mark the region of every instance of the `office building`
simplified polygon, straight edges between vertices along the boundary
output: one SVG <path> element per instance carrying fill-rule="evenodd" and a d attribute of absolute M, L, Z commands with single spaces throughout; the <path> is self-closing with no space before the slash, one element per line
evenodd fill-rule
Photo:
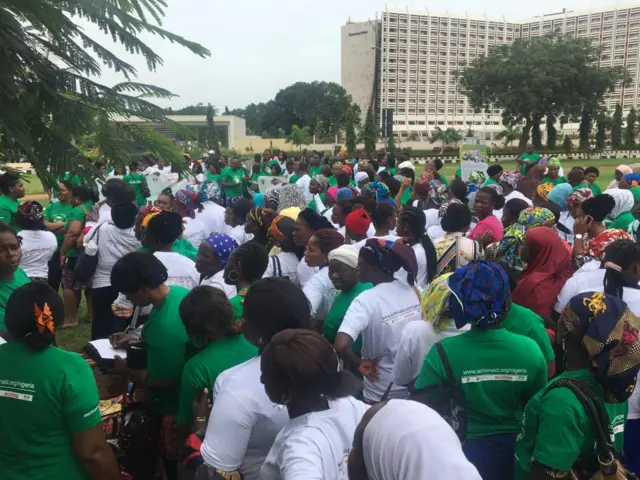
<path fill-rule="evenodd" d="M 626 66 L 633 79 L 632 86 L 618 89 L 604 101 L 611 112 L 619 101 L 625 111 L 638 104 L 640 69 L 639 45 L 640 23 L 640 5 L 622 8 L 593 9 L 589 11 L 565 11 L 522 21 L 514 21 L 503 18 L 472 17 L 467 15 L 437 14 L 426 11 L 387 10 L 374 20 L 356 23 L 349 22 L 342 27 L 342 85 L 352 96 L 363 112 L 373 104 L 378 123 L 382 127 L 385 108 L 394 110 L 394 133 L 405 136 L 422 136 L 434 130 L 437 125 L 443 128 L 451 127 L 465 131 L 471 128 L 477 137 L 491 139 L 502 129 L 500 111 L 496 109 L 478 115 L 471 109 L 466 98 L 457 87 L 456 70 L 487 53 L 492 46 L 511 43 L 517 38 L 531 38 L 555 31 L 580 37 L 590 38 L 594 44 L 602 46 L 601 64 L 608 66 Z"/>

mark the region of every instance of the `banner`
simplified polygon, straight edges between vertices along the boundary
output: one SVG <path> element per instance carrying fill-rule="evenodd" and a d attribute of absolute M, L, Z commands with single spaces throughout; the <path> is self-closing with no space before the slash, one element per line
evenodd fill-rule
<path fill-rule="evenodd" d="M 259 192 L 263 194 L 267 191 L 275 188 L 279 188 L 283 185 L 285 181 L 283 177 L 267 176 L 262 176 L 257 179 L 258 182 Z"/>
<path fill-rule="evenodd" d="M 486 145 L 474 144 L 464 144 L 459 148 L 460 159 L 461 177 L 465 182 L 468 178 L 469 174 L 475 171 L 480 171 L 486 175 L 486 171 L 488 167 L 488 158 Z"/>

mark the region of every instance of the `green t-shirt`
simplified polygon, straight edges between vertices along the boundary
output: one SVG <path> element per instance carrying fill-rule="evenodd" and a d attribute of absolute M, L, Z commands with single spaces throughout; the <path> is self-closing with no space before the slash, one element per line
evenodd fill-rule
<path fill-rule="evenodd" d="M 444 175 L 440 175 L 441 181 L 443 185 L 448 186 L 449 182 L 446 176 Z"/>
<path fill-rule="evenodd" d="M 405 189 L 401 198 L 401 203 L 399 203 L 403 206 L 407 204 L 411 199 L 412 193 L 412 188 L 410 185 L 409 187 Z"/>
<path fill-rule="evenodd" d="M 589 187 L 594 195 L 595 196 L 600 195 L 602 192 L 601 188 L 595 183 L 591 184 L 590 183 Z"/>
<path fill-rule="evenodd" d="M 529 162 L 537 162 L 539 161 L 541 157 L 539 154 L 534 152 L 530 153 L 524 152 L 520 157 L 521 160 Z M 524 163 L 521 167 L 521 173 L 522 175 L 526 175 L 528 168 Z"/>
<path fill-rule="evenodd" d="M 135 200 L 138 207 L 142 207 L 146 205 L 147 201 L 142 191 L 144 186 L 146 183 L 146 179 L 144 175 L 140 173 L 131 173 L 123 176 L 123 181 L 131 187 L 135 194 Z"/>
<path fill-rule="evenodd" d="M 595 440 L 589 419 L 581 403 L 569 388 L 560 387 L 547 392 L 548 387 L 533 397 L 526 406 L 520 433 L 517 437 L 515 455 L 515 480 L 525 480 L 531 468 L 532 460 L 559 471 L 568 472 L 577 459 L 588 460 L 595 457 Z M 609 419 L 609 423 L 614 435 L 614 448 L 618 453 L 622 453 L 625 422 L 628 410 L 627 402 L 616 404 L 604 403 Z M 590 373 L 586 370 L 568 371 L 553 379 L 550 384 L 562 378 L 575 378 L 588 384 L 598 393 L 602 395 L 602 388 Z"/>
<path fill-rule="evenodd" d="M 180 254 L 194 261 L 195 261 L 197 256 L 198 251 L 187 239 L 181 238 L 175 241 L 172 245 L 172 251 Z M 136 251 L 142 252 L 153 253 L 151 249 L 144 247 L 141 248 Z"/>
<path fill-rule="evenodd" d="M 13 280 L 9 281 L 0 281 L 0 332 L 5 331 L 6 330 L 5 321 L 5 313 L 7 301 L 13 292 L 18 288 L 30 282 L 30 279 L 22 269 L 18 267 L 14 274 Z"/>
<path fill-rule="evenodd" d="M 255 357 L 258 353 L 257 348 L 251 344 L 241 335 L 227 337 L 209 342 L 205 348 L 186 362 L 182 375 L 180 389 L 180 400 L 177 421 L 179 425 L 189 425 L 193 422 L 192 407 L 196 389 L 200 391 L 207 387 L 211 393 L 217 378 L 223 371 Z"/>
<path fill-rule="evenodd" d="M 218 174 L 212 174 L 211 172 L 207 171 L 205 174 L 207 180 L 211 182 L 221 183 L 220 182 L 222 178 L 222 175 Z"/>
<path fill-rule="evenodd" d="M 512 304 L 510 310 L 500 326 L 510 332 L 525 336 L 533 340 L 539 347 L 547 363 L 555 359 L 555 354 L 552 347 L 542 318 L 530 309 L 516 304 Z"/>
<path fill-rule="evenodd" d="M 295 173 L 289 178 L 289 182 L 287 183 L 294 184 L 301 178 L 297 173 Z"/>
<path fill-rule="evenodd" d="M 610 229 L 620 229 L 626 231 L 631 223 L 635 222 L 635 218 L 631 212 L 624 212 L 614 219 L 608 227 Z"/>
<path fill-rule="evenodd" d="M 0 477 L 7 479 L 52 480 L 89 480 L 88 476 L 73 449 L 72 435 L 89 430 L 100 424 L 99 397 L 94 375 L 85 360 L 77 354 L 52 346 L 37 352 L 20 342 L 14 341 L 0 347 L 0 430 L 4 438 L 0 445 L 0 463 L 2 470 Z"/>
<path fill-rule="evenodd" d="M 498 182 L 497 182 L 491 178 L 486 178 L 488 179 L 484 182 L 483 187 L 486 186 L 493 184 L 498 184 Z"/>
<path fill-rule="evenodd" d="M 308 203 L 307 207 L 317 212 L 317 207 L 316 203 L 315 198 Z M 322 202 L 322 203 L 326 205 L 325 200 L 326 202 L 326 193 L 322 193 L 319 195 Z"/>
<path fill-rule="evenodd" d="M 71 212 L 68 216 L 65 231 L 69 229 L 71 222 L 76 221 L 80 221 L 84 224 L 86 220 L 88 213 L 92 210 L 94 203 L 90 201 L 73 208 Z M 78 253 L 74 244 L 67 252 L 67 257 L 76 257 Z"/>
<path fill-rule="evenodd" d="M 320 175 L 322 170 L 323 166 L 324 165 L 320 164 L 316 166 L 311 166 L 309 170 L 309 175 L 312 179 L 315 175 Z"/>
<path fill-rule="evenodd" d="M 358 282 L 350 291 L 342 291 L 336 296 L 333 304 L 326 316 L 322 328 L 322 334 L 331 344 L 335 343 L 336 337 L 345 315 L 353 300 L 361 293 L 374 287 L 371 283 L 364 283 Z M 352 346 L 353 351 L 359 353 L 362 347 L 362 338 L 360 335 Z"/>
<path fill-rule="evenodd" d="M 568 180 L 564 177 L 558 177 L 554 179 L 552 179 L 548 177 L 544 177 L 540 182 L 544 184 L 549 183 L 553 184 L 553 186 L 556 186 L 560 184 L 568 182 L 566 181 Z"/>
<path fill-rule="evenodd" d="M 458 385 L 466 395 L 468 419 L 468 438 L 472 439 L 485 436 L 508 433 L 518 433 L 521 416 L 527 401 L 547 384 L 547 371 L 546 362 L 538 346 L 531 339 L 500 329 L 474 329 L 456 336 L 442 339 L 441 343 L 445 351 Z M 421 371 L 415 383 L 416 389 L 435 385 L 442 385 L 448 379 L 436 348 L 432 348 L 427 355 Z"/>
<path fill-rule="evenodd" d="M 0 222 L 6 223 L 12 227 L 15 232 L 19 231 L 19 228 L 15 224 L 15 216 L 20 202 L 4 195 L 0 195 Z"/>
<path fill-rule="evenodd" d="M 243 181 L 244 169 L 240 168 L 241 169 L 234 170 L 230 167 L 225 167 L 222 172 L 221 181 L 223 183 L 234 184 L 230 187 L 223 187 L 224 194 L 228 198 L 232 198 L 242 196 L 243 192 Z"/>
<path fill-rule="evenodd" d="M 248 289 L 248 287 L 245 287 L 238 292 L 238 294 L 231 298 L 229 300 L 232 306 L 234 312 L 234 316 L 233 321 L 237 321 L 241 319 L 243 315 L 243 308 L 245 296 Z"/>
<path fill-rule="evenodd" d="M 337 178 L 334 176 L 336 175 L 332 175 L 328 178 L 329 184 L 332 187 L 337 187 Z"/>
<path fill-rule="evenodd" d="M 590 186 L 587 182 L 583 182 L 578 185 L 571 188 L 573 189 L 571 190 L 575 191 L 577 190 L 590 188 Z"/>
<path fill-rule="evenodd" d="M 164 414 L 177 414 L 179 401 L 180 379 L 185 361 L 186 344 L 188 337 L 179 314 L 179 305 L 188 292 L 187 288 L 176 286 L 172 286 L 168 295 L 161 306 L 153 308 L 149 317 L 142 330 L 142 337 L 146 344 L 147 360 L 147 373 L 150 380 L 175 382 L 175 386 L 163 389 L 149 388 L 150 397 L 155 401 L 157 412 Z"/>
<path fill-rule="evenodd" d="M 59 202 L 55 202 L 46 206 L 43 213 L 45 221 L 50 222 L 64 222 L 66 224 L 69 216 L 73 210 L 73 206 L 69 204 L 63 204 Z M 64 232 L 56 232 L 55 234 L 58 244 L 58 251 L 60 250 L 64 237 Z"/>

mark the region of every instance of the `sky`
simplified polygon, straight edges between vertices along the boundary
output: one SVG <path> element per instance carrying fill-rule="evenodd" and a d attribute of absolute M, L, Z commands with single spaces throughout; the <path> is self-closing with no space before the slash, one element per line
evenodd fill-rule
<path fill-rule="evenodd" d="M 518 21 L 567 9 L 573 11 L 626 5 L 608 0 L 565 0 L 560 3 L 554 0 L 450 0 L 445 3 L 409 1 L 405 3 L 388 3 L 378 0 L 269 0 L 170 0 L 162 26 L 171 32 L 201 44 L 211 51 L 211 57 L 200 58 L 185 48 L 152 36 L 141 37 L 163 58 L 163 64 L 154 72 L 149 71 L 143 57 L 130 55 L 91 25 L 84 26 L 88 34 L 138 69 L 137 81 L 162 86 L 178 96 L 170 100 L 155 102 L 160 105 L 178 108 L 200 102 L 213 104 L 221 111 L 226 105 L 231 109 L 272 99 L 279 90 L 298 81 L 330 81 L 340 83 L 340 27 L 348 21 L 362 21 L 372 18 L 387 7 L 445 13 L 444 8 L 451 14 L 484 15 Z M 105 66 L 99 81 L 109 86 L 124 80 Z"/>

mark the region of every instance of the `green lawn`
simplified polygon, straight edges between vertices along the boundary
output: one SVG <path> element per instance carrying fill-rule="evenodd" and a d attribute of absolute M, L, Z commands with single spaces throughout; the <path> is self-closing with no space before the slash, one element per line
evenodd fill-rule
<path fill-rule="evenodd" d="M 26 195 L 40 194 L 45 193 L 44 188 L 39 178 L 36 175 L 28 174 L 22 176 L 23 178 L 25 187 Z"/>

